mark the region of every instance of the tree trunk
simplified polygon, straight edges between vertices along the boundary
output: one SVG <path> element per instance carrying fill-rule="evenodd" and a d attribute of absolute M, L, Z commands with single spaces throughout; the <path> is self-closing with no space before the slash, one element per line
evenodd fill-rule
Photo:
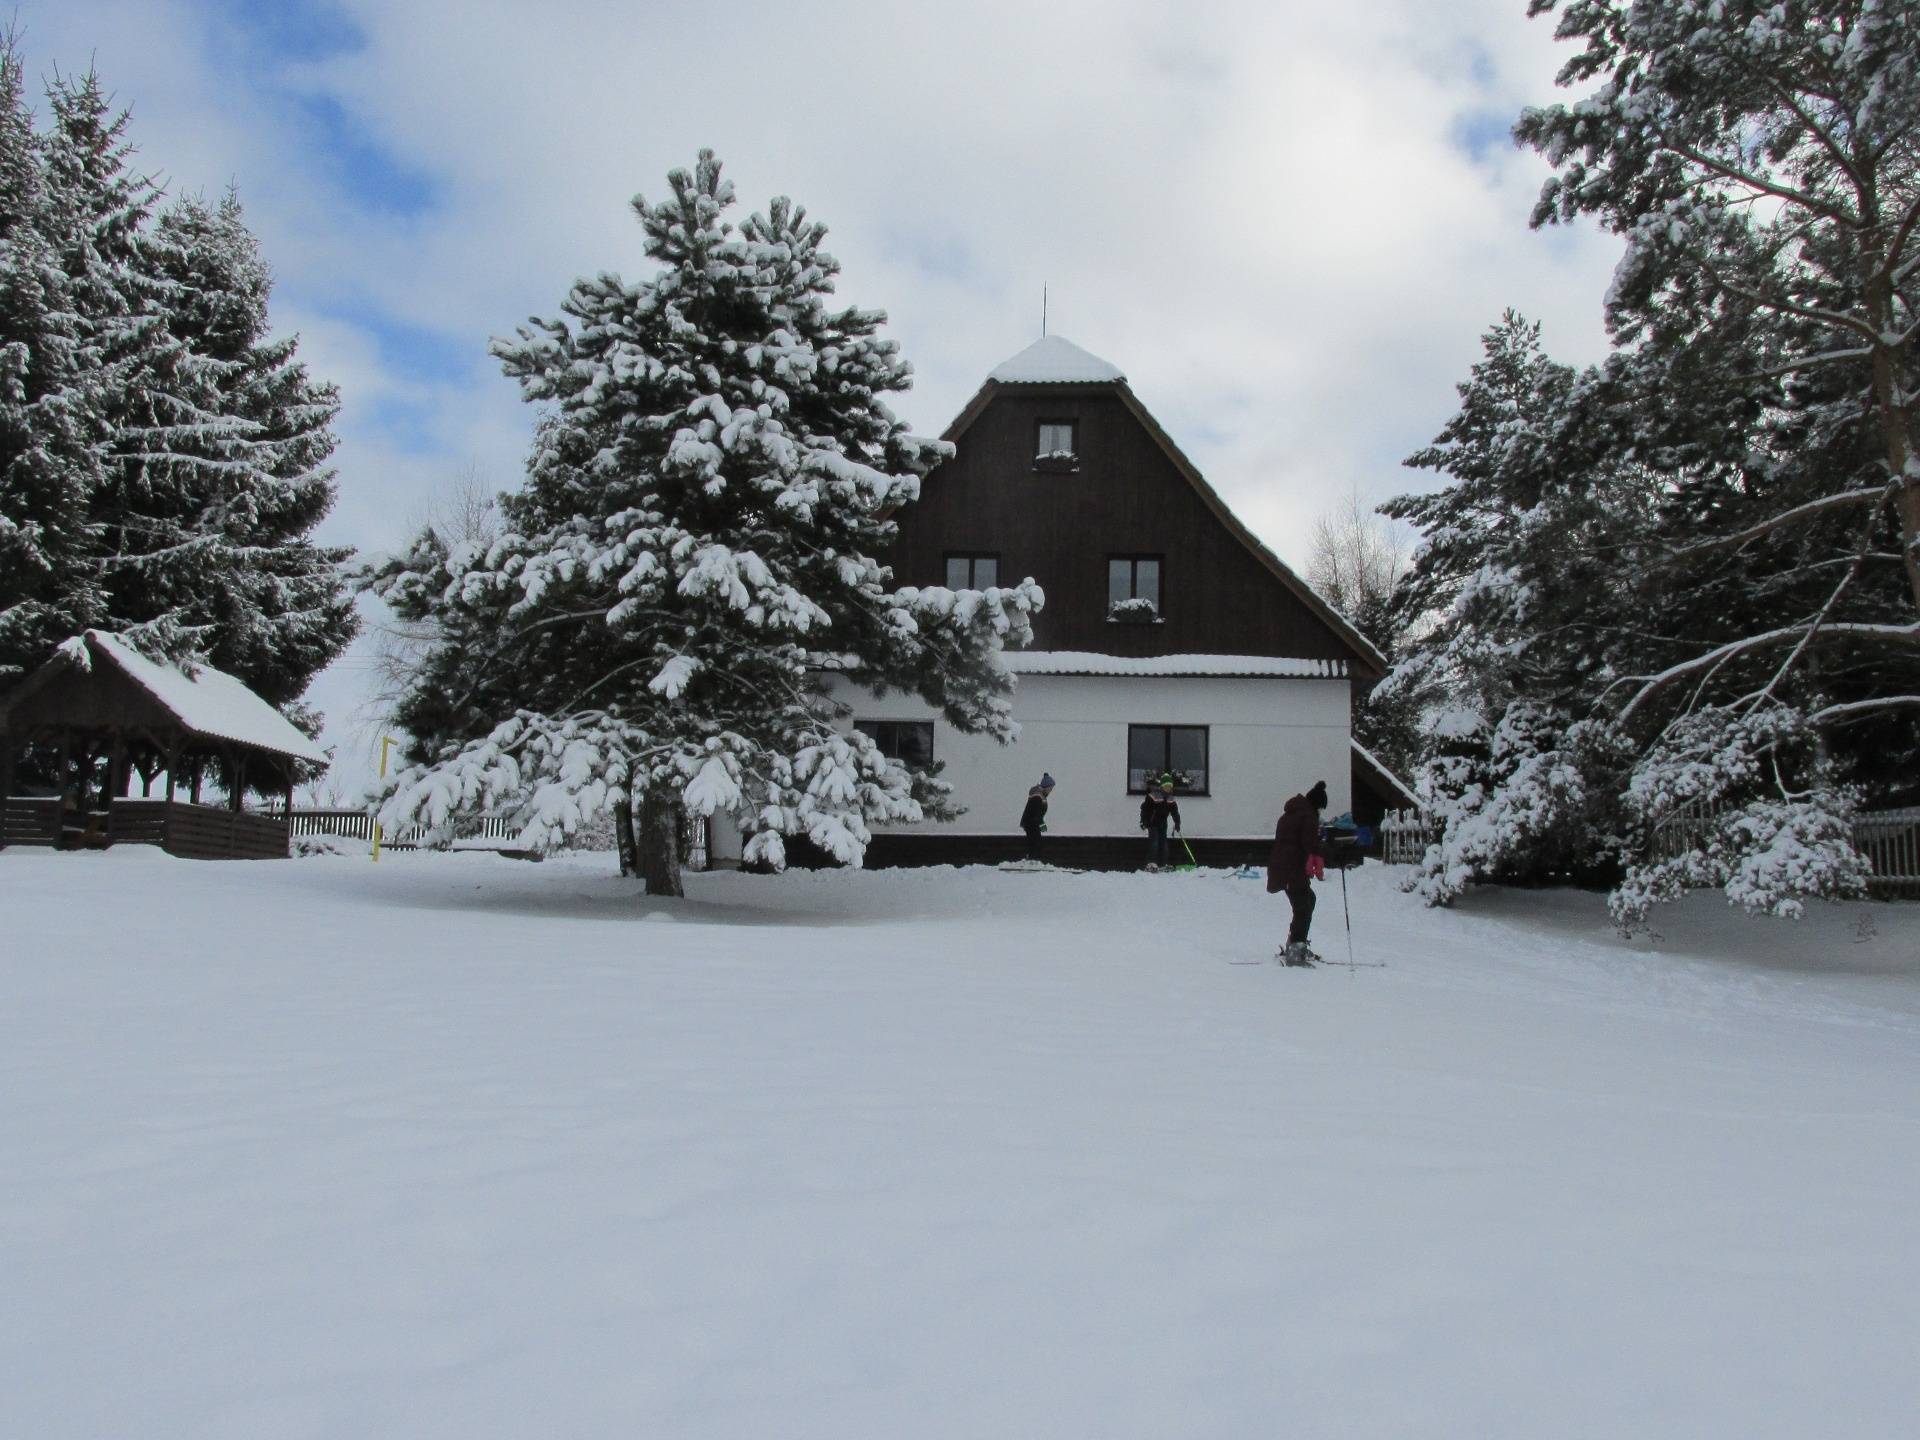
<path fill-rule="evenodd" d="M 1920 464 L 1916 464 L 1904 379 L 1898 368 L 1899 350 L 1882 341 L 1872 346 L 1872 388 L 1889 470 L 1896 484 L 1896 509 L 1900 522 L 1904 566 L 1916 613 L 1920 615 Z M 1891 281 L 1881 271 L 1869 278 L 1866 294 L 1869 321 L 1880 335 L 1886 335 L 1895 328 Z"/>
<path fill-rule="evenodd" d="M 649 792 L 641 798 L 638 813 L 638 868 L 649 895 L 678 897 L 684 894 L 681 881 L 680 831 L 681 811 L 679 804 Z"/>
<path fill-rule="evenodd" d="M 624 878 L 638 876 L 637 846 L 633 818 L 633 808 L 630 800 L 624 798 L 614 805 L 612 813 L 620 875 Z"/>

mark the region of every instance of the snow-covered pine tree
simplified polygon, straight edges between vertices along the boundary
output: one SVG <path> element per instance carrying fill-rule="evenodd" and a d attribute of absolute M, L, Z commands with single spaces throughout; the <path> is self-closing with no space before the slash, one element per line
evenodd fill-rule
<path fill-rule="evenodd" d="M 1460 390 L 1462 406 L 1437 439 L 1406 462 L 1451 477 L 1447 489 L 1391 500 L 1383 511 L 1417 526 L 1424 537 L 1394 598 L 1402 634 L 1394 669 L 1380 687 L 1390 703 L 1412 703 L 1451 717 L 1420 780 L 1420 790 L 1444 828 L 1415 885 L 1431 903 L 1446 903 L 1476 880 L 1601 876 L 1615 863 L 1613 780 L 1618 746 L 1593 709 L 1617 650 L 1633 643 L 1643 606 L 1633 587 L 1634 557 L 1653 519 L 1657 482 L 1647 471 L 1614 453 L 1610 392 L 1602 376 L 1552 362 L 1541 346 L 1538 326 L 1509 311 L 1483 338 L 1484 355 Z"/>
<path fill-rule="evenodd" d="M 23 63 L 15 35 L 0 36 L 0 690 L 43 661 L 60 641 L 103 620 L 106 610 L 95 567 L 88 563 L 88 507 L 100 477 L 105 430 L 97 375 L 81 354 L 81 325 L 66 274 L 60 266 L 40 140 L 25 102 Z"/>
<path fill-rule="evenodd" d="M 943 787 L 883 756 L 829 698 L 826 675 L 844 672 L 871 689 L 917 692 L 957 727 L 1010 739 L 1009 678 L 995 658 L 1002 643 L 1027 643 L 1041 595 L 1032 582 L 981 591 L 899 588 L 875 557 L 892 539 L 891 512 L 917 498 L 919 478 L 949 447 L 911 436 L 883 399 L 908 387 L 911 369 L 879 331 L 883 313 L 830 305 L 838 265 L 821 247 L 825 228 L 783 197 L 735 227 L 724 219 L 734 194 L 710 151 L 692 169 L 669 174 L 669 199 L 634 202 L 657 272 L 635 284 L 608 273 L 575 283 L 557 320 L 537 320 L 494 350 L 527 399 L 544 407 L 522 489 L 502 497 L 504 533 L 490 545 L 447 546 L 431 533 L 377 573 L 372 585 L 404 620 L 434 622 L 442 635 L 402 707 L 413 748 L 383 810 L 389 824 L 425 822 L 444 836 L 460 811 L 509 806 L 532 844 L 551 847 L 609 805 L 623 829 L 638 812 L 637 863 L 651 893 L 678 893 L 679 817 L 727 812 L 747 831 L 749 860 L 783 865 L 786 836 L 800 835 L 842 862 L 858 862 L 873 822 L 915 820 Z"/>
<path fill-rule="evenodd" d="M 313 676 L 342 652 L 359 628 L 353 598 L 341 575 L 350 550 L 313 544 L 310 534 L 332 507 L 337 486 L 330 459 L 337 442 L 332 426 L 340 405 L 336 387 L 313 379 L 297 356 L 298 337 L 269 334 L 271 276 L 231 189 L 215 207 L 189 196 L 173 203 L 159 216 L 152 253 L 166 282 L 168 331 L 207 367 L 209 412 L 231 427 L 210 447 L 220 463 L 200 464 L 192 454 L 175 465 L 184 483 L 172 510 L 140 515 L 153 539 L 141 564 L 120 568 L 152 596 L 147 611 L 170 614 L 212 665 L 241 677 L 263 697 L 284 705 L 302 694 Z M 129 614 L 136 608 L 114 593 L 115 607 Z"/>
<path fill-rule="evenodd" d="M 1515 132 L 1555 164 L 1534 216 L 1535 225 L 1596 215 L 1628 243 L 1607 307 L 1619 352 L 1607 368 L 1622 397 L 1623 445 L 1668 482 L 1657 538 L 1642 572 L 1653 610 L 1640 652 L 1622 655 L 1605 706 L 1637 755 L 1626 799 L 1648 831 L 1690 806 L 1715 814 L 1704 841 L 1671 863 L 1641 850 L 1616 903 L 1627 920 L 1686 880 L 1718 884 L 1752 907 L 1797 914 L 1801 897 L 1855 890 L 1862 870 L 1843 842 L 1855 786 L 1887 794 L 1887 760 L 1920 755 L 1920 97 L 1920 2 L 1852 0 L 1818 6 L 1769 0 L 1532 0 L 1532 14 L 1559 12 L 1558 36 L 1583 43 L 1560 82 L 1595 86 L 1582 101 L 1527 111 Z"/>
<path fill-rule="evenodd" d="M 269 276 L 233 195 L 216 209 L 188 197 L 154 219 L 160 193 L 152 181 L 131 169 L 126 113 L 114 113 L 97 76 L 90 74 L 51 85 L 48 172 L 68 274 L 77 294 L 84 346 L 102 381 L 109 438 L 89 507 L 90 559 L 109 625 L 158 655 L 211 661 L 277 703 L 291 703 L 352 638 L 358 620 L 340 568 L 347 551 L 314 546 L 307 536 L 332 504 L 335 391 L 312 381 L 294 357 L 297 340 L 268 337 Z"/>

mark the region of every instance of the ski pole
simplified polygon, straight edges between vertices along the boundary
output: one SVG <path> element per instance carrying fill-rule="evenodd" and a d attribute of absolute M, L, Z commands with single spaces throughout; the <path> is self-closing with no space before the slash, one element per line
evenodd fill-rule
<path fill-rule="evenodd" d="M 1346 870 L 1343 866 L 1340 871 L 1342 883 L 1343 907 L 1343 913 L 1345 920 L 1347 945 L 1349 952 L 1349 964 L 1355 964 L 1351 932 L 1351 920 L 1346 879 Z"/>
<path fill-rule="evenodd" d="M 1183 848 L 1187 853 L 1190 865 L 1197 871 L 1197 862 L 1190 847 L 1186 841 L 1183 832 L 1179 836 Z"/>

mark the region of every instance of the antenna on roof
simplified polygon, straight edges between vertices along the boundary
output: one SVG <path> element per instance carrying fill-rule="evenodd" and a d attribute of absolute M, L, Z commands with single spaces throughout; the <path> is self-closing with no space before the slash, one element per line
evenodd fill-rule
<path fill-rule="evenodd" d="M 1043 282 L 1042 338 L 1047 335 L 1047 287 Z"/>

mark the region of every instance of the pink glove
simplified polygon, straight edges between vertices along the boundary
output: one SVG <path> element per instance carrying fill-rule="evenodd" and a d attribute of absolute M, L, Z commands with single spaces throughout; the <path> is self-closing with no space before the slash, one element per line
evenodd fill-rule
<path fill-rule="evenodd" d="M 1313 880 L 1324 880 L 1325 872 L 1325 866 L 1323 857 L 1309 854 L 1306 858 L 1306 868 L 1308 877 Z"/>

